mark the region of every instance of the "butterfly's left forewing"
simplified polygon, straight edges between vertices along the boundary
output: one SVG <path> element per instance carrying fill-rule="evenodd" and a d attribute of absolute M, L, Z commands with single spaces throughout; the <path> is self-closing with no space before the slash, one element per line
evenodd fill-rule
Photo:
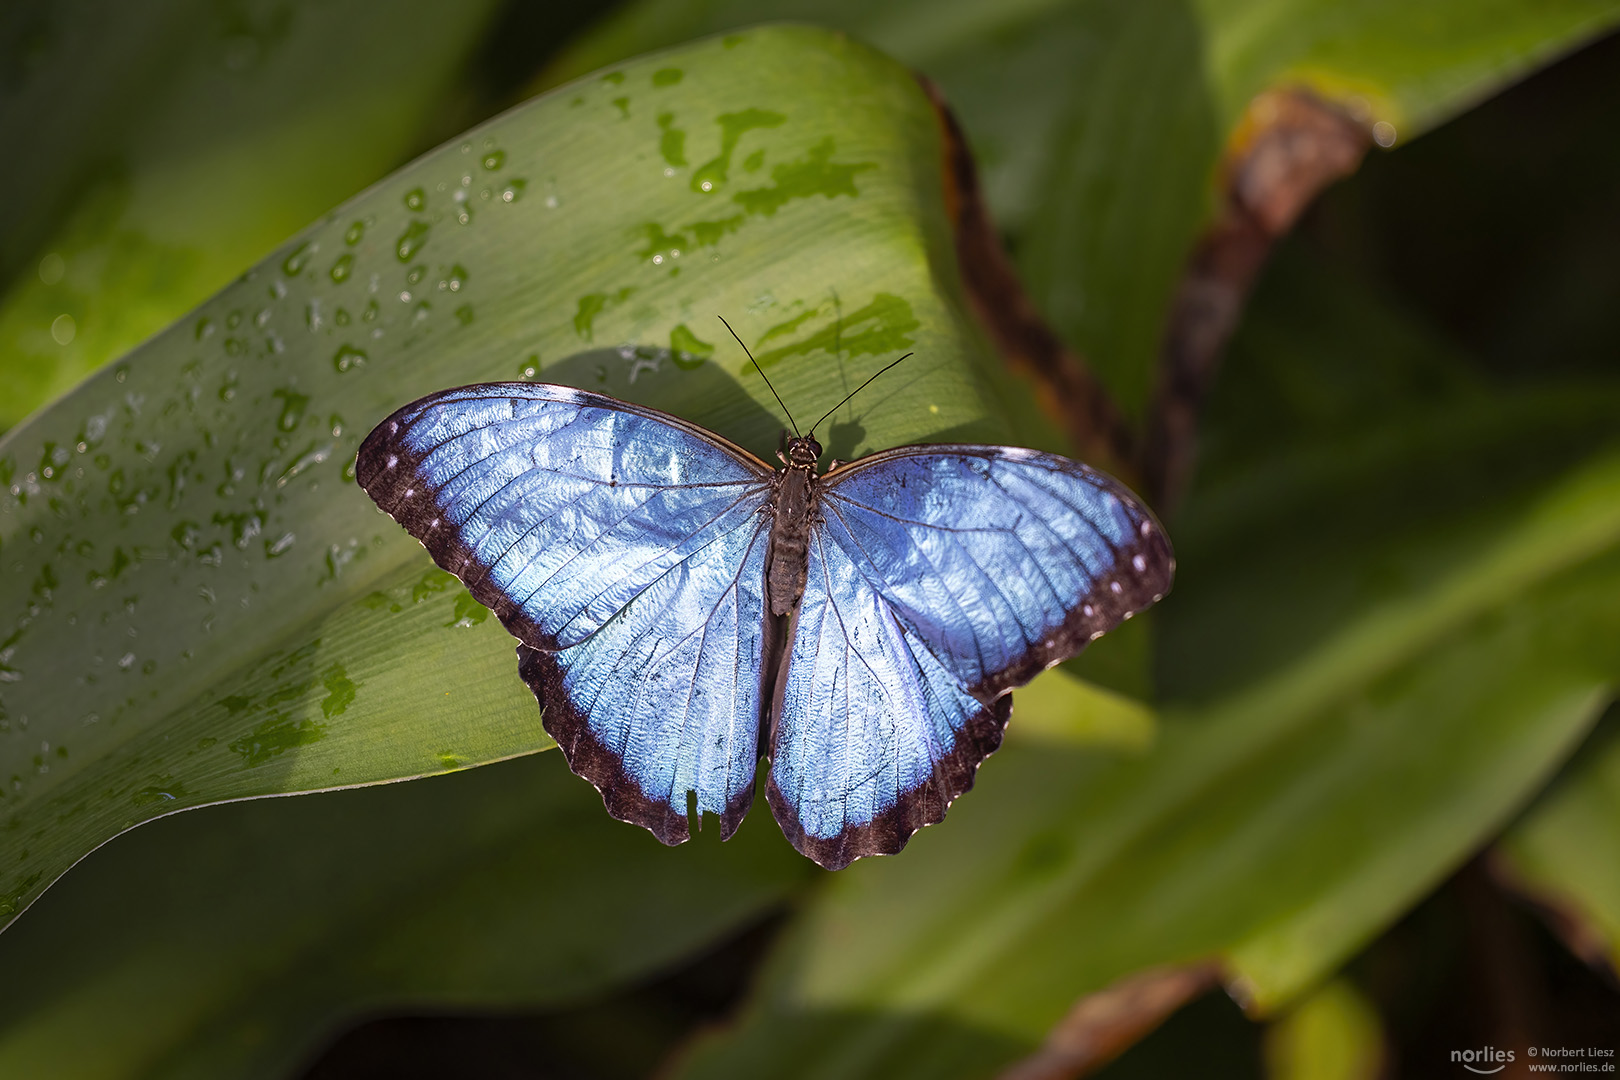
<path fill-rule="evenodd" d="M 1174 562 L 1166 537 L 1149 512 L 1121 485 L 1093 469 L 1054 455 L 1003 447 L 906 447 L 861 460 L 822 479 L 811 537 L 809 574 L 773 721 L 768 797 L 784 830 L 802 852 L 835 869 L 858 857 L 897 852 L 918 828 L 941 820 L 951 801 L 971 786 L 978 764 L 998 746 L 1011 708 L 1007 691 L 1080 650 L 1091 640 L 1162 597 L 1170 586 Z"/>
<path fill-rule="evenodd" d="M 648 828 L 667 844 L 688 836 L 688 792 L 695 793 L 698 810 L 716 813 L 729 836 L 748 808 L 758 753 L 764 614 L 763 586 L 770 470 L 763 463 L 704 431 L 661 413 L 567 387 L 517 383 L 473 386 L 436 394 L 407 406 L 379 426 L 360 448 L 356 477 L 372 498 L 423 543 L 519 640 L 520 671 L 541 702 L 545 728 L 562 747 L 574 771 L 595 783 L 613 815 Z"/>

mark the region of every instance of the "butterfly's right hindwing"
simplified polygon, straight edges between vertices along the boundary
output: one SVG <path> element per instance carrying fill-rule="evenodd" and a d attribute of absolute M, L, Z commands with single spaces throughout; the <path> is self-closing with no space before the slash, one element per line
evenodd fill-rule
<path fill-rule="evenodd" d="M 848 557 L 823 528 L 811 531 L 804 602 L 797 613 L 779 711 L 773 730 L 767 796 L 784 833 L 799 851 L 828 869 L 840 869 L 859 857 L 898 852 L 918 829 L 941 820 L 953 799 L 971 786 L 979 762 L 999 746 L 1011 700 L 979 701 L 915 638 L 868 579 L 867 569 Z"/>
<path fill-rule="evenodd" d="M 610 811 L 674 844 L 687 838 L 687 792 L 696 792 L 698 809 L 718 814 L 729 836 L 748 807 L 757 754 L 764 605 L 763 591 L 770 470 L 755 458 L 672 417 L 566 387 L 519 383 L 475 386 L 436 394 L 407 406 L 379 426 L 362 446 L 356 466 L 359 483 L 519 638 L 520 670 L 542 704 L 544 723 L 578 773 L 599 786 Z"/>

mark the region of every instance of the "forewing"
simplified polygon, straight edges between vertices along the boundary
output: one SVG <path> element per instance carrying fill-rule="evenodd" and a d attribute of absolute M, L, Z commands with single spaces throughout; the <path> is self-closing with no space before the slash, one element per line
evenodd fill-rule
<path fill-rule="evenodd" d="M 764 563 L 770 469 L 709 433 L 661 413 L 567 387 L 518 383 L 475 386 L 438 393 L 401 409 L 372 432 L 360 449 L 356 477 L 372 498 L 423 543 L 438 564 L 458 576 L 519 640 L 520 671 L 541 702 L 545 727 L 563 749 L 574 771 L 595 783 L 613 815 L 648 828 L 667 844 L 687 838 L 687 792 L 696 792 L 697 807 L 721 815 L 723 833 L 730 835 L 746 811 L 758 747 Z"/>
<path fill-rule="evenodd" d="M 899 619 L 975 697 L 986 701 L 1081 650 L 1092 640 L 1163 597 L 1171 587 L 1175 563 L 1167 537 L 1148 509 L 1125 487 L 1103 473 L 1061 456 L 1007 446 L 906 447 L 872 456 L 827 476 L 820 491 L 820 510 L 830 540 L 860 567 Z"/>
<path fill-rule="evenodd" d="M 1055 455 L 1001 447 L 909 447 L 874 456 L 824 477 L 818 494 L 819 522 L 812 527 L 809 574 L 773 724 L 768 796 L 783 830 L 802 852 L 833 869 L 862 856 L 897 852 L 917 829 L 942 819 L 951 802 L 971 786 L 978 764 L 999 745 L 1012 703 L 1007 691 L 1080 650 L 1091 640 L 1165 595 L 1173 575 L 1174 561 L 1163 531 L 1133 495 L 1102 473 Z"/>

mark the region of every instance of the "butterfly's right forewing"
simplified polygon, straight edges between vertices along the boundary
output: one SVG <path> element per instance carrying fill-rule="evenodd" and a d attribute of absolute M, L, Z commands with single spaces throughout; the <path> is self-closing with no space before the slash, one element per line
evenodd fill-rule
<path fill-rule="evenodd" d="M 757 759 L 764 596 L 770 469 L 749 454 L 673 417 L 567 387 L 519 383 L 473 386 L 436 394 L 407 406 L 379 426 L 362 446 L 356 468 L 360 484 L 519 638 L 520 671 L 541 702 L 545 727 L 563 749 L 574 771 L 595 783 L 613 815 L 648 828 L 668 844 L 687 838 L 688 791 L 732 833 L 748 808 Z"/>

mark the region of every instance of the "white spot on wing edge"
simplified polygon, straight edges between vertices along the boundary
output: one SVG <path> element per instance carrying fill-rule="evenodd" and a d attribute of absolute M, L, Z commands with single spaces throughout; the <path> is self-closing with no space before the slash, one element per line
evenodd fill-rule
<path fill-rule="evenodd" d="M 1132 564 L 1136 571 L 1140 573 L 1146 571 L 1146 560 L 1143 554 L 1137 553 L 1132 560 Z"/>

